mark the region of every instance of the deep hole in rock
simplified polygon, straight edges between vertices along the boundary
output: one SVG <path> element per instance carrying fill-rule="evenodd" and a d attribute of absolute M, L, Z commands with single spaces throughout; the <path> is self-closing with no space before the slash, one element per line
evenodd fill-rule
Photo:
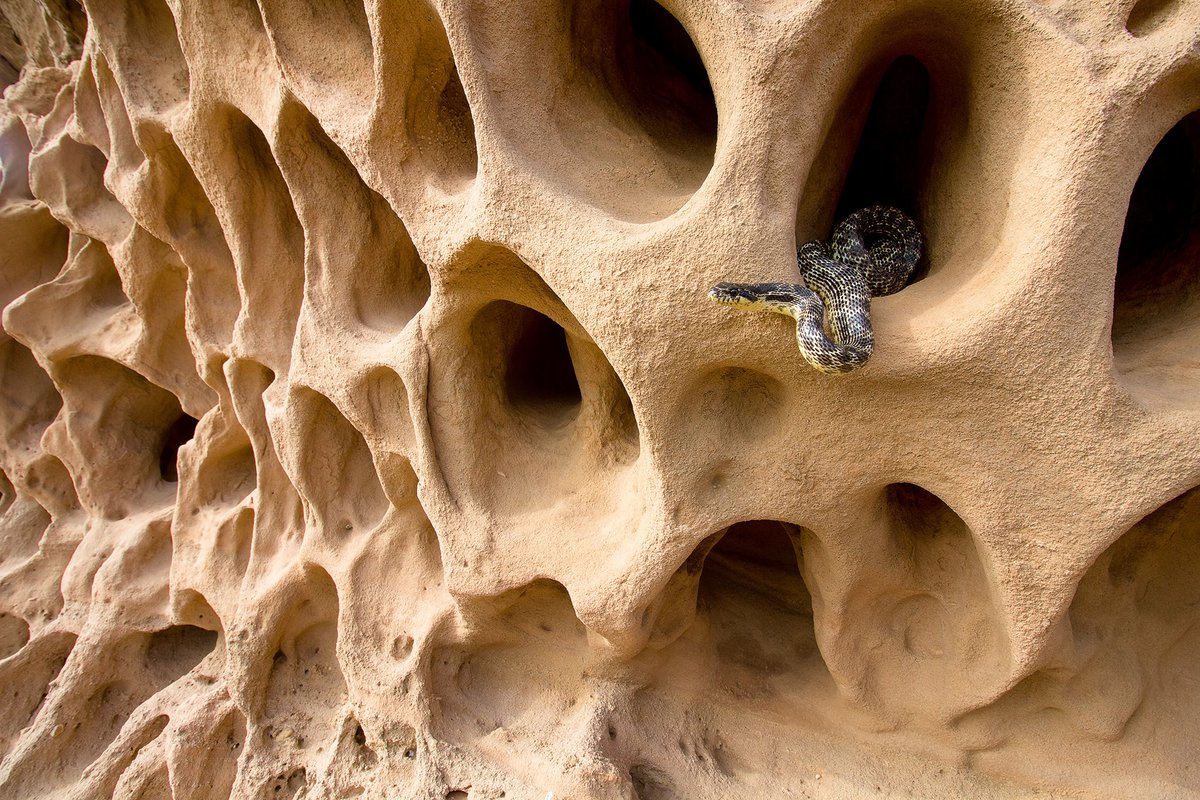
<path fill-rule="evenodd" d="M 564 329 L 544 315 L 524 307 L 502 301 L 491 306 L 508 318 L 509 337 L 504 374 L 504 390 L 507 401 L 517 411 L 545 424 L 556 424 L 568 421 L 577 413 L 582 398 Z"/>
<path fill-rule="evenodd" d="M 1200 298 L 1200 110 L 1184 118 L 1163 137 L 1147 161 L 1132 191 L 1119 250 L 1114 295 L 1113 339 L 1116 350 L 1123 341 L 1144 336 L 1152 325 L 1157 332 L 1195 326 Z"/>
<path fill-rule="evenodd" d="M 190 625 L 176 625 L 153 633 L 149 637 L 146 648 L 146 668 L 155 677 L 155 682 L 162 686 L 168 685 L 187 673 L 215 648 L 218 636 L 216 632 Z"/>
<path fill-rule="evenodd" d="M 16 498 L 16 491 L 8 477 L 1 469 L 0 472 L 0 514 L 6 512 Z"/>
<path fill-rule="evenodd" d="M 29 624 L 22 618 L 10 613 L 0 612 L 0 660 L 4 659 L 21 649 L 29 640 Z"/>
<path fill-rule="evenodd" d="M 906 55 L 895 59 L 882 76 L 877 88 L 860 137 L 856 153 L 847 173 L 837 207 L 834 221 L 839 221 L 858 209 L 873 205 L 892 205 L 919 219 L 919 198 L 925 166 L 922 156 L 922 143 L 930 97 L 930 74 L 918 58 Z"/>
<path fill-rule="evenodd" d="M 666 9 L 653 0 L 632 0 L 629 7 L 629 20 L 635 43 L 655 53 L 669 66 L 674 74 L 685 81 L 695 99 L 707 102 L 706 108 L 714 104 L 714 95 L 702 60 L 686 30 Z"/>
<path fill-rule="evenodd" d="M 965 522 L 941 499 L 927 490 L 914 484 L 904 483 L 888 485 L 886 492 L 886 500 L 890 508 L 893 519 L 905 530 L 916 536 L 927 535 L 937 531 L 965 529 Z"/>
<path fill-rule="evenodd" d="M 653 0 L 632 0 L 628 6 L 628 13 L 619 19 L 616 33 L 617 77 L 652 135 L 682 136 L 693 145 L 703 141 L 707 150 L 715 149 L 717 118 L 714 94 L 702 59 L 687 31 L 671 13 Z"/>
<path fill-rule="evenodd" d="M 181 447 L 193 438 L 199 421 L 186 414 L 181 414 L 168 428 L 164 434 L 159 460 L 160 475 L 164 481 L 173 483 L 178 481 L 178 452 Z"/>
<path fill-rule="evenodd" d="M 1140 0 L 1132 7 L 1126 22 L 1126 29 L 1135 36 L 1143 36 L 1151 33 L 1167 20 L 1175 8 L 1179 5 L 1177 0 Z"/>
<path fill-rule="evenodd" d="M 644 764 L 637 764 L 628 768 L 635 796 L 639 800 L 676 800 L 679 796 L 675 791 L 670 777 L 663 771 L 655 767 Z"/>
<path fill-rule="evenodd" d="M 438 97 L 437 117 L 441 130 L 440 143 L 445 153 L 447 165 L 460 178 L 472 178 L 477 170 L 477 155 L 474 123 L 471 109 L 463 88 L 457 67 L 451 59 L 446 83 Z"/>
<path fill-rule="evenodd" d="M 804 671 L 814 662 L 823 666 L 816 646 L 813 619 L 812 598 L 800 573 L 798 552 L 794 544 L 801 532 L 797 527 L 780 521 L 758 520 L 732 525 L 705 557 L 698 592 L 698 612 L 707 617 L 722 668 L 732 673 L 731 684 L 748 696 L 771 694 L 768 680 L 785 673 Z"/>
<path fill-rule="evenodd" d="M 570 37 L 569 46 L 539 79 L 554 89 L 539 105 L 545 107 L 546 119 L 556 130 L 552 136 L 537 136 L 532 155 L 537 162 L 557 148 L 569 161 L 565 168 L 556 168 L 556 182 L 566 178 L 585 199 L 626 222 L 650 222 L 673 214 L 697 191 L 713 168 L 717 140 L 718 116 L 715 95 L 702 56 L 686 27 L 696 17 L 681 14 L 678 19 L 655 0 L 561 2 Z M 562 45 L 547 37 L 539 50 L 558 55 Z M 524 57 L 515 48 L 512 58 Z M 541 59 L 529 63 L 536 70 Z"/>

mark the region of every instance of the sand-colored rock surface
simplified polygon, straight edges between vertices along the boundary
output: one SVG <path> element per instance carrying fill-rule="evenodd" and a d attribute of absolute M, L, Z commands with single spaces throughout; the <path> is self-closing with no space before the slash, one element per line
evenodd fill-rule
<path fill-rule="evenodd" d="M 1200 3 L 1195 0 L 365 0 L 0 0 L 0 470 L 0 798 L 378 798 L 648 800 L 707 798 L 1200 798 Z M 797 281 L 794 252 L 854 209 L 878 202 L 904 207 L 927 235 L 927 256 L 907 289 L 873 302 L 877 352 L 863 370 L 822 376 L 800 360 L 788 319 L 732 312 L 705 299 L 716 281 Z"/>

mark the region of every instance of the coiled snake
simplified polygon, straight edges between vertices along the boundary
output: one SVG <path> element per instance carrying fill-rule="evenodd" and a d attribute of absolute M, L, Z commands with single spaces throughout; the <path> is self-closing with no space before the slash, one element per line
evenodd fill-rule
<path fill-rule="evenodd" d="M 806 285 L 779 283 L 747 284 L 720 282 L 708 292 L 710 300 L 751 311 L 768 311 L 793 317 L 796 321 L 796 336 L 801 354 L 815 369 L 832 374 L 848 372 L 861 367 L 870 357 L 874 344 L 870 313 L 870 297 L 892 294 L 905 287 L 922 254 L 923 238 L 912 219 L 896 208 L 874 205 L 852 213 L 835 228 L 829 247 L 819 241 L 806 242 L 797 251 L 798 268 Z"/>

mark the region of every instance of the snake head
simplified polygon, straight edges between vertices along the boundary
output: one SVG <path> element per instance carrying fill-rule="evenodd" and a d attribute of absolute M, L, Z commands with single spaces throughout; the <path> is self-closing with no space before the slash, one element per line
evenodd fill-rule
<path fill-rule="evenodd" d="M 743 284 L 738 284 L 722 282 L 717 284 L 708 291 L 708 298 L 719 303 L 737 306 L 748 306 L 757 302 L 758 296 L 751 288 Z"/>

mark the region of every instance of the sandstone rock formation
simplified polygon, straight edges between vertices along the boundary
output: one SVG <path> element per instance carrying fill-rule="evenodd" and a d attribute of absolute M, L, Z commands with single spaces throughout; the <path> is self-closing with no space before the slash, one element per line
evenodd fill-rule
<path fill-rule="evenodd" d="M 1200 797 L 1200 4 L 1194 0 L 617 0 L 227 0 L 3 0 L 0 4 L 0 306 L 0 798 L 541 798 Z M 930 246 L 914 283 L 873 305 L 878 351 L 862 371 L 830 378 L 799 360 L 788 320 L 733 313 L 704 299 L 716 281 L 795 280 L 794 251 L 856 207 L 897 204 L 918 218 Z"/>

